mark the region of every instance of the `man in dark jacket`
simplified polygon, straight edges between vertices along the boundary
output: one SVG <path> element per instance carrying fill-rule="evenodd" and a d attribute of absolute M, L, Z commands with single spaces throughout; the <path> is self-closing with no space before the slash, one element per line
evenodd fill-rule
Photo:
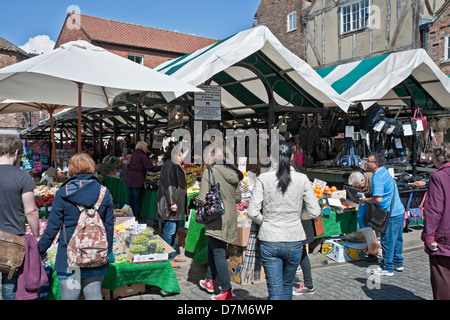
<path fill-rule="evenodd" d="M 155 172 L 160 171 L 161 167 L 153 165 L 147 155 L 148 148 L 148 144 L 143 141 L 139 141 L 136 146 L 136 151 L 132 155 L 129 161 L 128 170 L 126 180 L 126 185 L 128 189 L 129 200 L 129 204 L 132 208 L 133 214 L 138 221 L 141 222 L 142 193 L 144 189 L 144 185 L 146 177 L 147 171 Z"/>
<path fill-rule="evenodd" d="M 176 249 L 176 233 L 179 221 L 184 220 L 187 209 L 187 203 L 186 174 L 181 164 L 190 150 L 186 144 L 180 143 L 176 146 L 170 144 L 163 157 L 163 164 L 161 172 L 158 190 L 156 214 L 160 219 L 164 220 L 163 236 L 163 240 L 167 242 L 172 248 Z M 173 267 L 178 268 L 177 262 L 183 262 L 186 260 L 181 257 L 176 257 L 176 252 L 169 254 L 169 259 Z"/>

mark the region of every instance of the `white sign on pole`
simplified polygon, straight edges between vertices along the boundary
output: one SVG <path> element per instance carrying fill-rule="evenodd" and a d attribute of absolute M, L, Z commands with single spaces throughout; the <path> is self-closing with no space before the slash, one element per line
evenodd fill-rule
<path fill-rule="evenodd" d="M 210 120 L 219 121 L 221 120 L 221 90 L 220 86 L 197 86 L 205 92 L 196 92 L 194 104 L 195 108 L 195 120 L 201 120 L 206 121 Z"/>

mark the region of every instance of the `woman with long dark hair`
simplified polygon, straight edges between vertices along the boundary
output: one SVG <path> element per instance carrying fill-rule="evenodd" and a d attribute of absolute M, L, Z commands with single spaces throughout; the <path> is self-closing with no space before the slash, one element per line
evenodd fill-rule
<path fill-rule="evenodd" d="M 320 215 L 320 208 L 310 182 L 307 176 L 295 170 L 291 165 L 293 158 L 293 151 L 290 143 L 283 141 L 279 141 L 279 147 L 278 160 L 270 171 L 262 174 L 256 179 L 248 209 L 248 216 L 260 226 L 258 236 L 260 244 L 260 255 L 266 276 L 268 291 L 270 300 L 292 300 L 292 287 L 295 277 L 296 270 L 302 256 L 303 242 L 306 238 L 301 220 L 313 219 Z"/>

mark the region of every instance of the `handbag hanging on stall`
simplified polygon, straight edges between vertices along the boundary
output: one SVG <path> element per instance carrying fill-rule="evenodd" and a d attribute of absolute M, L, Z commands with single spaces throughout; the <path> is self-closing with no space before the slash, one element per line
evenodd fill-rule
<path fill-rule="evenodd" d="M 338 166 L 347 167 L 359 167 L 361 164 L 361 159 L 355 152 L 355 147 L 354 143 L 353 138 L 349 137 L 346 137 L 344 143 L 343 148 L 339 160 L 338 158 L 337 164 Z"/>
<path fill-rule="evenodd" d="M 426 132 L 427 130 L 427 118 L 423 116 L 420 108 L 416 108 L 414 114 L 414 115 L 411 119 L 412 123 L 416 124 L 416 132 Z"/>

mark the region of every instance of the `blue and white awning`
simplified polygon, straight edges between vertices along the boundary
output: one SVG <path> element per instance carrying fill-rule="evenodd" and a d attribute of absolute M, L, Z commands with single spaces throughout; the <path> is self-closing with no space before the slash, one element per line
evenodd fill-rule
<path fill-rule="evenodd" d="M 410 100 L 397 98 L 408 97 L 412 91 L 417 107 L 430 109 L 443 108 L 450 109 L 450 79 L 443 73 L 429 56 L 424 49 L 416 49 L 384 55 L 372 58 L 317 70 L 318 74 L 322 76 L 334 89 L 346 99 L 356 104 L 360 101 L 365 110 L 375 103 L 382 105 L 410 105 Z M 404 85 L 408 86 L 411 92 L 406 89 Z"/>
<path fill-rule="evenodd" d="M 266 81 L 273 91 L 275 103 L 282 106 L 299 107 L 322 107 L 337 106 L 346 111 L 351 103 L 343 98 L 306 63 L 283 46 L 267 27 L 261 26 L 243 31 L 219 42 L 189 54 L 162 64 L 154 69 L 189 84 L 196 86 L 203 84 L 207 81 L 211 81 L 211 85 L 221 86 L 223 108 L 234 114 L 247 114 L 266 109 L 269 102 L 266 88 L 261 80 L 252 70 L 242 67 L 241 62 L 252 66 Z M 166 100 L 170 102 L 186 92 L 177 92 L 173 93 L 163 93 Z"/>

